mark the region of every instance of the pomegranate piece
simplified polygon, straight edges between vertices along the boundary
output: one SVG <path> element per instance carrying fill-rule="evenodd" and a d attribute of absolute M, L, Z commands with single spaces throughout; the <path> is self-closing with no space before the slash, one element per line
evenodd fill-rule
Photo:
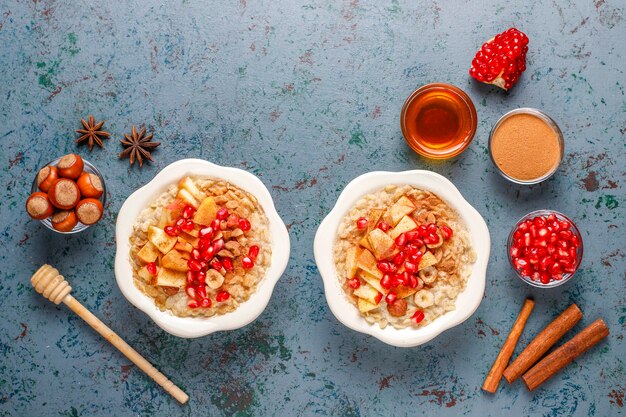
<path fill-rule="evenodd" d="M 374 300 L 375 302 L 375 304 L 379 304 L 383 296 L 383 294 L 379 292 L 378 293 Z"/>
<path fill-rule="evenodd" d="M 200 262 L 196 260 L 192 259 L 188 260 L 188 266 L 191 271 L 198 272 L 202 269 L 202 266 Z"/>
<path fill-rule="evenodd" d="M 213 220 L 210 226 L 214 231 L 218 231 L 221 230 L 221 220 L 216 218 L 216 219 Z"/>
<path fill-rule="evenodd" d="M 251 245 L 248 252 L 248 257 L 253 261 L 255 261 L 258 256 L 260 250 L 259 246 L 255 245 Z"/>
<path fill-rule="evenodd" d="M 204 308 L 209 308 L 211 305 L 211 300 L 207 298 L 201 299 L 200 306 Z"/>
<path fill-rule="evenodd" d="M 347 281 L 347 285 L 351 288 L 353 289 L 357 289 L 359 288 L 361 284 L 359 279 L 355 277 Z"/>
<path fill-rule="evenodd" d="M 389 292 L 385 298 L 385 299 L 388 304 L 390 304 L 394 303 L 395 300 L 396 302 L 397 297 L 396 293 L 392 292 Z"/>
<path fill-rule="evenodd" d="M 199 237 L 202 239 L 206 238 L 207 239 L 211 239 L 214 235 L 214 231 L 212 227 L 208 226 L 209 227 L 205 227 L 199 230 Z"/>
<path fill-rule="evenodd" d="M 441 226 L 441 231 L 443 236 L 445 240 L 449 240 L 453 235 L 453 231 L 450 227 L 443 225 L 445 226 Z"/>
<path fill-rule="evenodd" d="M 383 221 L 381 221 L 377 226 L 378 228 L 384 232 L 387 232 L 391 227 L 387 222 Z"/>
<path fill-rule="evenodd" d="M 165 233 L 170 236 L 174 237 L 178 235 L 178 233 L 175 227 L 173 226 L 166 226 L 164 229 Z"/>
<path fill-rule="evenodd" d="M 417 323 L 419 324 L 423 320 L 425 316 L 423 312 L 424 311 L 419 310 L 415 312 L 411 318 Z"/>
<path fill-rule="evenodd" d="M 357 229 L 362 230 L 368 227 L 368 220 L 364 217 L 359 217 L 361 218 L 357 219 L 356 224 Z"/>
<path fill-rule="evenodd" d="M 469 72 L 470 76 L 481 82 L 497 86 L 505 90 L 509 90 L 518 80 L 523 71 L 526 69 L 526 54 L 528 50 L 528 37 L 522 32 L 515 28 L 510 28 L 484 43 L 473 59 Z"/>
<path fill-rule="evenodd" d="M 234 270 L 234 267 L 232 262 L 231 259 L 227 258 L 223 258 L 221 262 L 225 270 L 229 272 Z"/>
<path fill-rule="evenodd" d="M 227 300 L 230 296 L 230 294 L 226 291 L 219 291 L 216 297 L 216 301 L 219 302 L 223 302 Z"/>
<path fill-rule="evenodd" d="M 251 228 L 251 224 L 249 220 L 244 218 L 242 218 L 238 220 L 238 224 L 240 229 L 245 232 L 245 231 L 249 231 Z"/>
<path fill-rule="evenodd" d="M 210 262 L 210 266 L 214 269 L 218 271 L 219 271 L 223 268 L 223 264 L 216 258 L 215 258 Z"/>
<path fill-rule="evenodd" d="M 392 275 L 386 274 L 381 278 L 380 283 L 380 285 L 385 289 L 389 289 L 393 287 L 393 280 L 391 276 Z"/>
<path fill-rule="evenodd" d="M 200 304 L 196 301 L 194 300 L 190 300 L 188 303 L 188 307 L 193 309 L 198 308 Z"/>
<path fill-rule="evenodd" d="M 182 213 L 182 217 L 185 219 L 190 219 L 194 214 L 196 210 L 191 206 L 190 205 L 186 205 L 183 209 Z"/>
<path fill-rule="evenodd" d="M 401 247 L 405 245 L 407 241 L 407 238 L 406 233 L 401 233 L 395 240 L 395 245 L 399 247 Z"/>
<path fill-rule="evenodd" d="M 194 272 L 192 271 L 187 271 L 186 276 L 186 280 L 187 284 L 192 284 L 196 278 L 196 276 Z"/>
<path fill-rule="evenodd" d="M 382 274 L 388 274 L 395 271 L 392 270 L 392 267 L 390 263 L 389 262 L 381 261 L 382 262 L 378 262 L 377 266 L 380 271 L 384 273 Z"/>
<path fill-rule="evenodd" d="M 157 274 L 157 267 L 155 262 L 148 262 L 150 263 L 146 264 L 146 267 L 149 273 L 154 276 Z"/>
<path fill-rule="evenodd" d="M 254 262 L 247 256 L 242 258 L 242 264 L 243 268 L 248 269 L 252 269 L 250 268 L 254 267 Z"/>
<path fill-rule="evenodd" d="M 225 220 L 229 216 L 229 212 L 228 209 L 223 207 L 218 210 L 216 214 L 216 219 L 220 220 Z"/>

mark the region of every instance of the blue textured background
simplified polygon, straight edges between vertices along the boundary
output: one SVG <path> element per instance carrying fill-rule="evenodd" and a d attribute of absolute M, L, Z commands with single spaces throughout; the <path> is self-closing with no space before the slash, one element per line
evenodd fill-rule
<path fill-rule="evenodd" d="M 534 0 L 521 7 L 507 1 L 331 1 L 147 2 L 92 2 L 4 0 L 0 3 L 0 154 L 2 160 L 0 276 L 0 416 L 234 415 L 487 415 L 610 416 L 624 413 L 626 292 L 625 229 L 626 103 L 625 4 L 616 0 L 546 2 Z M 311 251 L 314 232 L 347 181 L 370 170 L 401 170 L 427 168 L 448 176 L 488 221 L 493 247 L 484 302 L 469 320 L 421 348 L 395 349 L 342 327 L 328 310 Z M 168 164 L 183 157 L 200 157 L 220 164 L 244 168 L 260 176 L 270 190 L 292 236 L 292 259 L 265 312 L 247 328 L 188 341 L 165 334 L 121 296 L 113 278 L 114 224 L 123 200 Z M 482 382 L 525 297 L 532 294 L 538 302 L 517 351 L 573 300 L 586 315 L 567 337 L 602 316 L 611 330 L 610 337 L 532 394 L 520 383 L 502 385 L 494 397 L 480 391 Z M 78 236 L 58 236 L 27 217 L 22 208 L 36 170 L 51 159 L 76 150 L 104 172 L 109 191 L 104 221 Z M 505 238 L 516 219 L 536 208 L 558 209 L 575 219 L 584 236 L 585 252 L 582 268 L 573 282 L 550 291 L 535 291 L 515 278 L 505 258 Z M 467 91 L 476 104 L 480 122 L 471 148 L 453 161 L 434 163 L 419 158 L 404 144 L 399 127 L 399 111 L 406 96 L 419 85 L 436 81 L 453 83 Z M 537 187 L 517 187 L 499 178 L 487 156 L 487 131 L 502 113 L 520 106 L 539 107 L 558 121 L 566 139 L 566 156 L 556 176 Z M 34 293 L 28 282 L 31 273 L 45 261 L 54 264 L 72 282 L 75 296 L 191 395 L 190 403 L 182 408 L 65 307 L 56 308 Z M 471 81 L 466 71 L 480 43 L 511 26 L 521 28 L 530 37 L 528 69 L 509 94 Z M 118 140 L 134 124 L 145 123 L 162 145 L 154 154 L 157 162 L 140 170 L 115 157 L 122 150 Z M 103 149 L 77 148 L 73 142 L 80 119 L 92 112 L 114 136 Z"/>

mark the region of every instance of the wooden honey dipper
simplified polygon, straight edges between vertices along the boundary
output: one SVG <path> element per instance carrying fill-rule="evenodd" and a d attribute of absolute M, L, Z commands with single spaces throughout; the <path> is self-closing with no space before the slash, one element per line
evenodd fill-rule
<path fill-rule="evenodd" d="M 62 302 L 66 305 L 106 339 L 129 359 L 182 404 L 186 403 L 189 399 L 188 395 L 175 385 L 113 331 L 74 298 L 70 293 L 72 288 L 57 269 L 47 264 L 45 264 L 34 273 L 31 279 L 31 283 L 36 291 L 52 302 L 58 305 Z"/>

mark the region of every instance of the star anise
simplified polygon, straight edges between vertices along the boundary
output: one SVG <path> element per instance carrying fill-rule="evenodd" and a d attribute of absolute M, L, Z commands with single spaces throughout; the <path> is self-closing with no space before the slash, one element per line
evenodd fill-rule
<path fill-rule="evenodd" d="M 134 164 L 135 158 L 139 162 L 139 166 L 141 167 L 144 159 L 145 159 L 155 162 L 151 156 L 151 150 L 159 146 L 160 142 L 152 142 L 153 134 L 151 133 L 146 136 L 146 129 L 144 126 L 139 133 L 133 124 L 131 134 L 125 134 L 125 139 L 121 140 L 121 144 L 127 147 L 124 151 L 119 154 L 119 158 L 129 157 L 130 166 Z"/>
<path fill-rule="evenodd" d="M 79 129 L 75 131 L 83 135 L 74 141 L 78 144 L 88 143 L 89 149 L 91 151 L 95 143 L 102 148 L 103 146 L 103 139 L 108 139 L 110 135 L 107 131 L 100 130 L 105 122 L 103 121 L 96 123 L 93 115 L 89 115 L 88 120 L 80 119 L 84 129 Z"/>

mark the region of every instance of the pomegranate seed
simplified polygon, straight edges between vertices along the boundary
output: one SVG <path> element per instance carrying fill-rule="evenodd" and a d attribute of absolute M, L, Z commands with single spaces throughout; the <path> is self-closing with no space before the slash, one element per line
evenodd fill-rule
<path fill-rule="evenodd" d="M 196 298 L 197 300 L 201 300 L 207 298 L 206 290 L 206 286 L 202 283 L 196 287 Z"/>
<path fill-rule="evenodd" d="M 546 225 L 546 220 L 545 218 L 541 216 L 538 216 L 533 219 L 534 226 L 541 227 Z"/>
<path fill-rule="evenodd" d="M 406 256 L 404 251 L 401 251 L 395 255 L 392 261 L 394 265 L 401 265 L 404 261 Z"/>
<path fill-rule="evenodd" d="M 419 310 L 415 312 L 411 318 L 417 323 L 420 324 L 418 323 L 422 322 L 425 317 L 423 311 Z"/>
<path fill-rule="evenodd" d="M 528 261 L 524 258 L 518 258 L 514 260 L 515 268 L 518 270 L 522 269 L 528 266 Z"/>
<path fill-rule="evenodd" d="M 174 237 L 178 235 L 176 228 L 173 226 L 166 226 L 164 229 L 165 233 L 170 236 Z"/>
<path fill-rule="evenodd" d="M 216 214 L 216 218 L 220 220 L 224 220 L 228 217 L 229 213 L 228 209 L 223 207 L 218 210 Z"/>
<path fill-rule="evenodd" d="M 550 244 L 551 245 L 547 245 L 546 249 L 549 255 L 553 255 L 556 251 L 556 247 L 554 245 Z"/>
<path fill-rule="evenodd" d="M 175 226 L 180 229 L 186 221 L 185 219 L 181 218 L 180 218 L 175 222 Z"/>
<path fill-rule="evenodd" d="M 552 232 L 549 237 L 548 240 L 551 244 L 553 244 L 557 242 L 559 238 L 558 234 L 556 232 Z"/>
<path fill-rule="evenodd" d="M 396 274 L 394 277 L 394 282 L 395 280 L 398 284 L 399 285 L 405 285 L 408 283 L 409 279 L 409 273 L 405 271 L 401 274 Z"/>
<path fill-rule="evenodd" d="M 380 285 L 385 289 L 389 289 L 393 287 L 393 280 L 389 274 L 385 274 L 381 279 L 380 281 Z"/>
<path fill-rule="evenodd" d="M 378 269 L 385 274 L 392 272 L 390 263 L 389 262 L 380 261 L 377 265 Z"/>
<path fill-rule="evenodd" d="M 157 267 L 155 262 L 149 262 L 146 266 L 147 269 L 150 274 L 154 276 L 157 274 Z"/>
<path fill-rule="evenodd" d="M 242 259 L 242 266 L 246 269 L 250 269 L 254 266 L 254 262 L 248 257 L 247 256 L 243 258 Z"/>
<path fill-rule="evenodd" d="M 411 230 L 413 231 L 406 232 L 405 235 L 407 241 L 410 242 L 414 242 L 420 238 L 420 233 L 416 230 Z"/>
<path fill-rule="evenodd" d="M 418 284 L 418 280 L 415 275 L 410 275 L 409 277 L 409 281 L 408 283 L 410 288 L 416 288 Z"/>
<path fill-rule="evenodd" d="M 563 272 L 567 273 L 572 274 L 576 271 L 576 269 L 574 265 L 568 265 L 563 267 Z"/>
<path fill-rule="evenodd" d="M 364 217 L 359 217 L 361 218 L 357 219 L 356 224 L 357 229 L 362 230 L 368 227 L 368 220 Z"/>
<path fill-rule="evenodd" d="M 572 260 L 572 261 L 576 259 L 577 259 L 577 252 L 575 247 L 571 246 L 569 249 L 569 255 Z"/>
<path fill-rule="evenodd" d="M 522 232 L 523 233 L 528 231 L 528 225 L 526 223 L 522 222 L 518 227 L 518 230 Z"/>
<path fill-rule="evenodd" d="M 194 300 L 190 300 L 187 304 L 189 308 L 196 309 L 194 308 L 198 308 L 199 304 L 198 302 Z"/>
<path fill-rule="evenodd" d="M 211 305 L 211 300 L 207 298 L 201 299 L 200 306 L 204 308 L 209 308 Z"/>
<path fill-rule="evenodd" d="M 204 284 L 206 279 L 206 273 L 203 271 L 199 271 L 198 273 L 197 271 L 196 279 L 198 282 Z"/>
<path fill-rule="evenodd" d="M 409 255 L 414 255 L 418 252 L 420 247 L 416 245 L 411 243 L 412 244 L 407 244 L 405 248 L 405 252 Z"/>
<path fill-rule="evenodd" d="M 417 266 L 416 264 L 409 261 L 406 261 L 404 264 L 405 270 L 411 273 L 413 273 L 417 271 Z"/>
<path fill-rule="evenodd" d="M 203 251 L 202 250 L 201 257 L 202 259 L 206 261 L 210 261 L 213 257 L 215 253 L 214 250 L 213 246 L 211 245 Z"/>
<path fill-rule="evenodd" d="M 257 258 L 260 250 L 259 246 L 255 245 L 251 245 L 248 252 L 248 256 L 252 261 L 256 261 Z"/>
<path fill-rule="evenodd" d="M 558 232 L 558 235 L 561 239 L 568 240 L 573 236 L 573 234 L 571 230 L 560 230 L 562 231 Z"/>
<path fill-rule="evenodd" d="M 391 304 L 397 299 L 397 295 L 393 292 L 389 292 L 385 298 L 387 304 Z"/>
<path fill-rule="evenodd" d="M 196 278 L 196 276 L 194 272 L 192 271 L 187 271 L 186 276 L 186 280 L 187 284 L 189 284 L 193 283 Z"/>
<path fill-rule="evenodd" d="M 224 245 L 224 240 L 220 238 L 214 241 L 213 241 L 212 245 L 214 253 L 217 253 L 223 249 Z"/>
<path fill-rule="evenodd" d="M 570 239 L 570 242 L 572 246 L 576 247 L 580 246 L 580 240 L 578 236 L 576 235 L 572 235 Z"/>
<path fill-rule="evenodd" d="M 550 223 L 550 227 L 551 227 L 553 232 L 557 232 L 561 229 L 559 224 L 558 220 L 554 221 L 555 222 Z"/>
<path fill-rule="evenodd" d="M 379 304 L 383 296 L 383 294 L 379 292 L 378 293 L 374 300 L 375 302 L 375 304 Z"/>
<path fill-rule="evenodd" d="M 551 277 L 555 280 L 561 280 L 563 278 L 563 274 L 561 273 L 557 273 L 559 274 L 555 274 Z"/>
<path fill-rule="evenodd" d="M 518 257 L 520 254 L 520 250 L 519 248 L 515 246 L 511 246 L 510 251 L 511 258 L 512 257 Z"/>
<path fill-rule="evenodd" d="M 199 261 L 193 259 L 189 259 L 187 264 L 190 270 L 196 272 L 200 271 L 202 268 L 202 266 Z"/>
<path fill-rule="evenodd" d="M 223 267 L 222 263 L 216 258 L 214 258 L 210 263 L 211 267 L 216 270 L 220 272 Z"/>
<path fill-rule="evenodd" d="M 534 240 L 534 245 L 540 247 L 544 248 L 547 247 L 548 243 L 545 239 L 538 239 Z"/>
<path fill-rule="evenodd" d="M 240 218 L 242 219 L 239 219 L 238 224 L 240 229 L 245 232 L 251 229 L 251 224 L 249 220 L 244 218 Z"/>
<path fill-rule="evenodd" d="M 219 291 L 216 297 L 216 301 L 219 302 L 223 302 L 227 300 L 230 296 L 230 294 L 226 291 Z"/>
<path fill-rule="evenodd" d="M 453 235 L 453 231 L 450 227 L 443 225 L 445 226 L 441 226 L 441 231 L 445 240 L 449 240 Z"/>
<path fill-rule="evenodd" d="M 181 229 L 185 231 L 189 231 L 194 230 L 195 226 L 192 220 L 188 219 L 190 220 L 186 220 L 181 227 Z"/>
<path fill-rule="evenodd" d="M 215 218 L 211 223 L 210 227 L 215 231 L 219 231 L 221 228 L 221 223 L 220 219 Z"/>
<path fill-rule="evenodd" d="M 419 235 L 419 236 L 424 237 L 428 235 L 427 229 L 426 226 L 422 225 L 420 225 L 417 230 Z"/>
<path fill-rule="evenodd" d="M 386 232 L 390 229 L 390 225 L 386 222 L 385 221 L 381 221 L 377 226 L 379 229 L 385 232 Z"/>
<path fill-rule="evenodd" d="M 540 282 L 544 284 L 548 284 L 550 281 L 550 277 L 548 273 L 544 271 L 539 273 L 539 278 Z"/>
<path fill-rule="evenodd" d="M 554 262 L 552 257 L 548 256 L 546 256 L 540 260 L 538 267 L 540 271 L 546 271 L 549 266 Z"/>
<path fill-rule="evenodd" d="M 401 233 L 403 234 L 398 235 L 395 240 L 395 244 L 396 246 L 401 247 L 405 245 L 407 241 L 407 237 L 405 233 Z"/>
<path fill-rule="evenodd" d="M 554 222 L 558 220 L 555 214 L 552 213 L 548 215 L 547 218 L 548 223 L 552 224 Z"/>
<path fill-rule="evenodd" d="M 562 272 L 561 265 L 557 262 L 553 262 L 548 268 L 548 272 L 553 276 Z"/>
<path fill-rule="evenodd" d="M 436 234 L 437 230 L 437 226 L 433 223 L 429 223 L 426 228 L 428 233 L 431 234 Z"/>
<path fill-rule="evenodd" d="M 566 220 L 562 220 L 558 222 L 560 229 L 565 230 L 567 230 L 571 228 L 571 224 L 567 221 Z"/>
<path fill-rule="evenodd" d="M 227 258 L 223 258 L 221 262 L 222 262 L 222 266 L 223 266 L 225 270 L 229 272 L 234 270 L 234 267 L 232 263 L 231 259 Z"/>
<path fill-rule="evenodd" d="M 192 217 L 196 211 L 192 206 L 186 205 L 183 210 L 182 212 L 182 216 L 184 219 L 188 219 Z"/>
<path fill-rule="evenodd" d="M 191 252 L 191 257 L 192 259 L 197 261 L 201 260 L 201 255 L 199 250 L 194 248 Z"/>
<path fill-rule="evenodd" d="M 518 229 L 518 230 L 515 231 L 513 235 L 514 239 L 518 239 L 522 237 L 522 231 Z"/>
<path fill-rule="evenodd" d="M 538 237 L 546 237 L 549 233 L 549 232 L 548 228 L 544 227 L 542 227 L 537 230 Z"/>
<path fill-rule="evenodd" d="M 212 227 L 210 226 L 206 227 L 204 227 L 199 230 L 199 236 L 202 240 L 204 238 L 208 239 L 212 239 L 212 238 L 214 235 L 214 231 Z"/>
<path fill-rule="evenodd" d="M 347 281 L 347 285 L 351 288 L 353 289 L 357 289 L 359 288 L 361 284 L 359 279 L 355 277 Z"/>
<path fill-rule="evenodd" d="M 522 239 L 523 243 L 523 246 L 528 247 L 526 246 L 531 246 L 532 242 L 531 235 L 529 232 L 526 232 L 523 237 Z"/>
<path fill-rule="evenodd" d="M 189 287 L 185 288 L 187 289 L 185 290 L 188 297 L 193 300 L 194 299 L 196 298 L 196 291 L 194 287 L 189 286 Z"/>

